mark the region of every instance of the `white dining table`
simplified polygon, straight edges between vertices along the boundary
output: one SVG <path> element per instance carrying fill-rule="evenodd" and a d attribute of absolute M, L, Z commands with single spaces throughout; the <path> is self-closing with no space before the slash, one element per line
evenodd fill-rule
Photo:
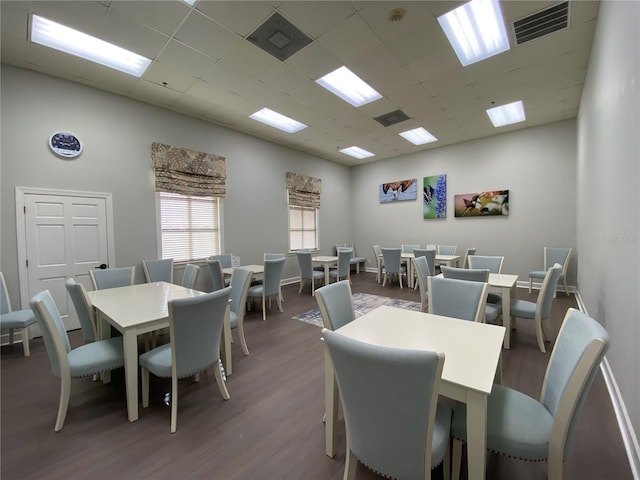
<path fill-rule="evenodd" d="M 110 336 L 110 326 L 115 327 L 123 336 L 128 420 L 132 422 L 138 420 L 138 335 L 158 330 L 169 326 L 168 302 L 172 300 L 197 296 L 204 293 L 166 282 L 155 282 L 86 292 L 96 312 L 99 338 L 106 338 Z M 222 344 L 226 376 L 232 374 L 231 350 L 231 334 L 228 309 L 224 323 Z"/>
<path fill-rule="evenodd" d="M 413 288 L 414 286 L 414 280 L 413 263 L 412 261 L 415 257 L 414 253 L 404 252 L 401 255 L 401 261 L 405 262 L 407 267 L 407 283 L 408 287 Z M 457 267 L 459 265 L 460 255 L 440 255 L 436 254 L 435 259 L 436 264 L 443 264 L 447 266 L 453 266 Z M 383 255 L 377 255 L 378 283 L 380 283 L 382 275 L 382 267 Z"/>
<path fill-rule="evenodd" d="M 444 352 L 445 357 L 440 394 L 466 404 L 467 412 L 467 445 L 469 480 L 481 480 L 485 478 L 486 423 L 487 397 L 491 391 L 495 378 L 501 379 L 500 364 L 502 342 L 505 334 L 505 327 L 455 319 L 427 313 L 407 310 L 388 306 L 381 306 L 353 320 L 336 331 L 342 335 L 361 341 L 383 346 Z M 328 353 L 325 349 L 325 453 L 332 458 L 335 454 L 338 404 L 338 390 L 333 367 Z"/>
<path fill-rule="evenodd" d="M 329 285 L 329 276 L 330 266 L 338 264 L 338 256 L 313 256 L 312 259 L 312 264 L 322 266 L 324 267 L 324 274 L 325 276 L 324 285 Z"/>

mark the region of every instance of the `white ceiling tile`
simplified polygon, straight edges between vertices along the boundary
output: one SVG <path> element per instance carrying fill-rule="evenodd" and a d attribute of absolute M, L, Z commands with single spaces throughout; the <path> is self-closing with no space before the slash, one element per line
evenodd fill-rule
<path fill-rule="evenodd" d="M 218 61 L 204 76 L 203 74 L 202 79 L 210 83 L 215 87 L 224 89 L 232 92 L 236 92 L 249 86 L 255 79 L 247 76 L 233 67 L 227 64 L 223 61 Z"/>
<path fill-rule="evenodd" d="M 291 67 L 295 71 L 313 81 L 334 70 L 343 65 L 343 63 L 339 58 L 318 42 L 314 41 L 287 59 L 285 63 Z"/>
<path fill-rule="evenodd" d="M 230 48 L 236 43 L 240 41 L 241 37 L 221 26 L 196 10 L 193 10 L 175 34 L 175 38 L 181 42 L 213 58 L 219 59 L 229 52 Z"/>
<path fill-rule="evenodd" d="M 234 32 L 244 37 L 251 33 L 269 18 L 275 9 L 268 2 L 252 1 L 200 1 L 195 6 L 198 10 L 202 12 L 212 19 Z"/>
<path fill-rule="evenodd" d="M 280 64 L 258 76 L 257 78 L 280 92 L 289 93 L 296 89 L 301 87 L 304 85 L 309 85 L 311 81 L 301 75 L 284 63 L 280 63 Z"/>
<path fill-rule="evenodd" d="M 187 46 L 182 43 L 172 39 L 166 46 L 158 58 L 160 62 L 182 72 L 195 77 L 200 77 L 206 73 L 216 62 L 216 60 Z"/>
<path fill-rule="evenodd" d="M 178 92 L 184 92 L 197 81 L 197 78 L 193 76 L 179 72 L 172 68 L 157 61 L 154 61 L 146 70 L 142 78 L 144 80 L 152 82 Z"/>
<path fill-rule="evenodd" d="M 328 31 L 331 30 L 353 15 L 356 11 L 346 2 L 319 2 L 315 1 L 307 2 L 283 2 L 278 10 L 285 18 L 305 34 L 313 39 L 317 39 Z"/>
<path fill-rule="evenodd" d="M 187 15 L 191 9 L 188 5 L 181 1 L 177 0 L 142 0 L 138 1 L 115 1 L 110 3 L 112 9 L 124 16 L 128 17 L 132 21 L 146 26 L 161 32 L 166 35 L 172 35 Z"/>
<path fill-rule="evenodd" d="M 281 64 L 279 60 L 274 57 L 260 48 L 248 42 L 238 42 L 231 46 L 229 50 L 223 57 L 223 61 L 227 64 L 232 66 L 239 71 L 245 74 L 256 78 Z"/>
<path fill-rule="evenodd" d="M 101 39 L 150 59 L 155 59 L 169 40 L 168 36 L 150 28 L 135 22 L 117 12 L 112 10 L 109 14 L 105 23 L 101 30 Z"/>
<path fill-rule="evenodd" d="M 374 33 L 359 15 L 355 14 L 347 19 L 343 23 L 321 36 L 317 41 L 339 58 L 348 59 L 370 50 L 381 43 Z"/>
<path fill-rule="evenodd" d="M 166 107 L 176 100 L 181 94 L 177 92 L 157 84 L 143 80 L 140 80 L 136 85 L 132 92 L 135 97 L 155 105 Z"/>
<path fill-rule="evenodd" d="M 61 2 L 51 1 L 30 2 L 30 11 L 40 16 L 90 35 L 99 37 L 101 28 L 106 19 L 109 8 L 105 5 L 97 2 L 86 2 L 70 1 Z M 2 2 L 3 4 L 12 2 Z"/>

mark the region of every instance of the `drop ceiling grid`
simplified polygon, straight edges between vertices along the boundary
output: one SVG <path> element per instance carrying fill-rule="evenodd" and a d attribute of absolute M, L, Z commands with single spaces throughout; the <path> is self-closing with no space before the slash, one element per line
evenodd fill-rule
<path fill-rule="evenodd" d="M 317 39 L 335 28 L 343 22 L 354 15 L 357 11 L 347 2 L 283 2 L 279 5 L 278 10 L 284 17 L 312 39 Z"/>
<path fill-rule="evenodd" d="M 243 37 L 247 36 L 260 26 L 263 22 L 267 20 L 275 10 L 268 2 L 264 2 L 254 1 L 250 2 L 238 1 L 201 1 L 195 4 L 195 8 L 221 25 Z"/>
<path fill-rule="evenodd" d="M 216 59 L 222 58 L 233 44 L 243 40 L 240 36 L 226 29 L 214 22 L 204 15 L 197 11 L 193 11 L 182 25 L 177 31 L 174 37 L 178 40 L 195 49 L 207 55 Z"/>
<path fill-rule="evenodd" d="M 111 12 L 115 11 L 133 21 L 158 31 L 168 36 L 172 35 L 178 27 L 190 13 L 191 8 L 183 2 L 179 1 L 155 1 L 131 2 L 118 1 L 109 3 Z"/>
<path fill-rule="evenodd" d="M 151 59 L 156 58 L 166 44 L 169 40 L 168 36 L 158 31 L 145 26 L 130 19 L 115 10 L 110 10 L 104 25 L 101 30 L 101 38 L 106 41 L 143 56 Z"/>

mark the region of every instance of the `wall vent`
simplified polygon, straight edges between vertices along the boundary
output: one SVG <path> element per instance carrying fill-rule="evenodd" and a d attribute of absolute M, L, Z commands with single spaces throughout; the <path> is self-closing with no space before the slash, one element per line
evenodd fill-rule
<path fill-rule="evenodd" d="M 568 27 L 569 23 L 569 2 L 567 1 L 537 12 L 513 22 L 513 26 L 516 44 L 519 45 L 548 34 Z"/>
<path fill-rule="evenodd" d="M 389 127 L 390 126 L 401 122 L 410 119 L 404 112 L 400 110 L 396 110 L 374 118 L 378 122 L 385 127 Z"/>

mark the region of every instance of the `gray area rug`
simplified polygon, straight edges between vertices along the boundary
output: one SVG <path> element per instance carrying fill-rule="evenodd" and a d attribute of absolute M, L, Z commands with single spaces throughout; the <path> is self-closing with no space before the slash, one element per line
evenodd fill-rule
<path fill-rule="evenodd" d="M 353 293 L 354 310 L 358 313 L 362 314 L 366 313 L 382 305 L 386 305 L 416 311 L 420 311 L 421 306 L 420 302 L 416 302 L 376 295 L 361 293 Z M 292 317 L 294 319 L 320 327 L 322 327 L 323 323 L 319 309 L 316 308 Z"/>

